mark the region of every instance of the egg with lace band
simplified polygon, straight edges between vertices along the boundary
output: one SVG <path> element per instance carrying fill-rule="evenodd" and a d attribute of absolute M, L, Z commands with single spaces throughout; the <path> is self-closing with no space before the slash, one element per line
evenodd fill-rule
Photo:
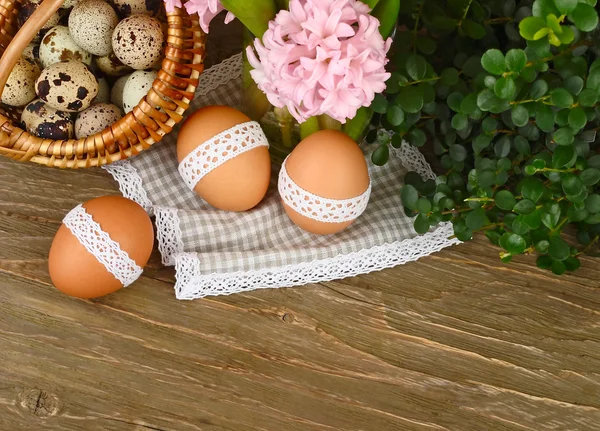
<path fill-rule="evenodd" d="M 136 203 L 128 199 L 116 196 L 106 196 L 91 200 L 76 207 L 66 215 L 53 241 L 49 255 L 49 271 L 52 281 L 56 288 L 67 295 L 82 298 L 97 298 L 114 292 L 133 283 L 140 277 L 153 249 L 154 241 L 154 233 L 151 221 L 144 209 Z"/>
<path fill-rule="evenodd" d="M 219 209 L 231 211 L 246 211 L 258 205 L 265 195 L 270 184 L 271 165 L 267 139 L 259 124 L 250 120 L 245 114 L 233 108 L 225 106 L 209 106 L 196 111 L 184 122 L 179 133 L 177 143 L 177 155 L 179 163 L 179 171 L 186 185 L 212 206 Z"/>
<path fill-rule="evenodd" d="M 285 211 L 290 219 L 299 227 L 308 232 L 321 235 L 337 233 L 351 225 L 366 209 L 371 191 L 371 185 L 368 168 L 363 152 L 351 138 L 342 132 L 331 130 L 324 130 L 315 133 L 301 141 L 283 163 L 279 174 L 278 187 Z"/>

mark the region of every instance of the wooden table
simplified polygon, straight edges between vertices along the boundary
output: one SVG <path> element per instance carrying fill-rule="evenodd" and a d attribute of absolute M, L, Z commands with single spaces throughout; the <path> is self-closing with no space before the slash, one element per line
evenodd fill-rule
<path fill-rule="evenodd" d="M 268 290 L 182 303 L 174 298 L 172 270 L 161 267 L 156 253 L 141 280 L 132 287 L 98 300 L 88 301 L 66 297 L 52 287 L 47 270 L 47 252 L 63 216 L 78 203 L 97 196 L 118 193 L 114 181 L 102 170 L 61 171 L 0 159 L 0 430 L 87 430 L 318 431 L 359 430 L 600 430 L 600 261 L 586 258 L 577 274 L 559 277 L 537 269 L 527 257 L 507 266 L 498 262 L 498 251 L 482 238 L 395 269 L 340 281 L 297 288 Z"/>

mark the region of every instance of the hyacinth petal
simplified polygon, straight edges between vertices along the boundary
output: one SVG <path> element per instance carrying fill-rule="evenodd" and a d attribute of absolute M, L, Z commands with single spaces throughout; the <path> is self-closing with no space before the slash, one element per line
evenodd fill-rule
<path fill-rule="evenodd" d="M 354 116 L 360 107 L 370 105 L 376 93 L 382 92 L 389 74 L 385 72 L 386 54 L 389 48 L 389 40 L 384 41 L 378 30 L 379 20 L 367 14 L 370 10 L 366 5 L 356 0 L 290 0 L 290 11 L 281 11 L 269 25 L 269 29 L 263 36 L 262 41 L 256 40 L 253 48 L 248 51 L 249 62 L 255 69 L 251 75 L 261 90 L 265 92 L 273 105 L 280 107 L 286 106 L 293 117 L 301 123 L 311 116 L 326 114 L 343 123 Z M 190 0 L 195 2 L 208 0 Z"/>
<path fill-rule="evenodd" d="M 205 33 L 209 33 L 209 25 L 213 18 L 225 9 L 221 4 L 219 0 L 188 0 L 184 6 L 189 15 L 196 13 L 198 14 L 200 26 Z M 229 11 L 224 21 L 226 24 L 232 21 L 236 17 Z M 181 4 L 180 0 L 164 0 L 167 2 L 174 2 L 178 3 L 181 8 Z"/>

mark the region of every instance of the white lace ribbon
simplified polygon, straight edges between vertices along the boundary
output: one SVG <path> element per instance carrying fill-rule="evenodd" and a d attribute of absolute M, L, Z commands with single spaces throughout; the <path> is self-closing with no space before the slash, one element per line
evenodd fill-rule
<path fill-rule="evenodd" d="M 121 249 L 118 243 L 111 239 L 108 233 L 104 232 L 99 224 L 93 220 L 92 216 L 88 213 L 82 205 L 78 205 L 66 215 L 63 221 L 65 225 L 85 248 L 90 253 L 119 281 L 126 287 L 136 281 L 141 275 L 143 270 L 125 251 Z"/>
<path fill-rule="evenodd" d="M 371 192 L 371 185 L 370 181 L 367 190 L 360 195 L 353 198 L 340 200 L 324 198 L 316 195 L 305 190 L 294 182 L 289 175 L 286 169 L 287 157 L 281 168 L 279 176 L 278 185 L 279 194 L 284 202 L 298 213 L 304 216 L 320 222 L 341 223 L 354 220 L 360 216 L 365 210 L 367 206 Z"/>
<path fill-rule="evenodd" d="M 178 169 L 181 176 L 188 187 L 193 190 L 201 179 L 213 170 L 241 154 L 248 151 L 261 146 L 269 146 L 268 141 L 259 123 L 250 121 L 235 126 L 217 135 L 205 142 L 185 157 L 179 165 Z"/>

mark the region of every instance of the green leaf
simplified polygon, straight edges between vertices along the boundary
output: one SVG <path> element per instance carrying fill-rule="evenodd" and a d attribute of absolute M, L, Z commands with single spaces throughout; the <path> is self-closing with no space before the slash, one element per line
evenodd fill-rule
<path fill-rule="evenodd" d="M 549 246 L 549 241 L 545 240 L 542 240 L 535 244 L 535 246 L 536 250 L 540 253 L 545 254 L 548 252 Z"/>
<path fill-rule="evenodd" d="M 406 184 L 401 190 L 401 194 L 402 204 L 406 207 L 412 210 L 416 210 L 419 197 L 419 194 L 416 188 L 412 185 Z"/>
<path fill-rule="evenodd" d="M 407 140 L 412 146 L 416 147 L 420 147 L 424 146 L 427 140 L 427 137 L 424 131 L 420 129 L 415 128 L 410 131 L 406 136 Z"/>
<path fill-rule="evenodd" d="M 381 94 L 376 94 L 374 99 L 371 105 L 371 110 L 372 108 L 374 112 L 381 114 L 385 114 L 387 112 L 388 106 L 388 102 L 386 98 Z"/>
<path fill-rule="evenodd" d="M 454 68 L 447 68 L 442 71 L 442 72 L 440 76 L 440 82 L 442 85 L 449 86 L 449 87 L 454 85 L 458 82 L 459 76 L 458 70 Z"/>
<path fill-rule="evenodd" d="M 272 0 L 254 0 L 250 2 L 246 0 L 222 0 L 221 3 L 223 7 L 234 14 L 236 18 L 240 20 L 244 26 L 254 34 L 257 38 L 261 38 L 268 28 L 270 21 L 274 19 L 277 12 L 276 3 Z"/>
<path fill-rule="evenodd" d="M 460 105 L 460 112 L 464 113 L 465 114 L 470 115 L 477 111 L 478 111 L 477 100 L 477 94 L 473 93 L 472 93 L 468 95 L 468 96 L 464 98 Z"/>
<path fill-rule="evenodd" d="M 424 214 L 419 214 L 415 220 L 414 224 L 414 228 L 417 233 L 420 234 L 424 234 L 428 232 L 431 226 L 430 221 Z"/>
<path fill-rule="evenodd" d="M 503 53 L 497 49 L 490 49 L 484 53 L 481 59 L 481 64 L 486 71 L 492 74 L 497 75 L 502 75 L 506 70 L 505 58 Z"/>
<path fill-rule="evenodd" d="M 578 258 L 574 257 L 570 257 L 563 261 L 563 262 L 566 267 L 567 270 L 573 272 L 571 271 L 575 271 L 580 268 L 581 264 L 580 260 Z"/>
<path fill-rule="evenodd" d="M 461 112 L 461 105 L 464 99 L 464 97 L 461 93 L 455 92 L 449 95 L 447 99 L 447 103 L 449 108 L 456 112 Z"/>
<path fill-rule="evenodd" d="M 564 174 L 562 177 L 562 188 L 566 195 L 576 196 L 581 194 L 586 191 L 585 186 L 582 181 L 579 177 L 573 174 Z"/>
<path fill-rule="evenodd" d="M 531 229 L 533 230 L 538 229 L 541 225 L 541 214 L 540 210 L 536 209 L 536 210 L 529 214 L 520 216 L 522 217 L 522 219 L 523 223 Z"/>
<path fill-rule="evenodd" d="M 574 75 L 565 80 L 564 85 L 564 86 L 569 92 L 575 96 L 576 96 L 582 91 L 584 84 L 584 79 L 579 76 Z"/>
<path fill-rule="evenodd" d="M 574 141 L 574 133 L 572 129 L 568 127 L 564 127 L 557 130 L 553 135 L 553 139 L 556 144 L 561 145 L 566 145 L 564 146 L 571 145 Z"/>
<path fill-rule="evenodd" d="M 578 97 L 579 104 L 583 107 L 593 107 L 598 100 L 599 94 L 594 89 L 588 88 L 583 90 L 582 90 Z"/>
<path fill-rule="evenodd" d="M 514 140 L 514 144 L 515 148 L 518 153 L 526 156 L 531 154 L 531 147 L 528 140 L 522 136 L 517 136 Z"/>
<path fill-rule="evenodd" d="M 578 0 L 554 0 L 554 2 L 556 6 L 561 13 L 566 14 L 572 11 L 577 6 L 578 2 Z"/>
<path fill-rule="evenodd" d="M 513 232 L 519 235 L 523 236 L 529 233 L 530 232 L 530 228 L 523 222 L 523 217 L 524 216 L 520 215 L 515 218 L 515 219 L 512 224 L 511 228 Z"/>
<path fill-rule="evenodd" d="M 569 114 L 568 121 L 569 126 L 574 130 L 580 130 L 586 126 L 587 122 L 587 116 L 583 108 L 577 107 L 571 110 Z"/>
<path fill-rule="evenodd" d="M 449 154 L 452 159 L 456 162 L 461 162 L 465 160 L 467 156 L 467 152 L 465 148 L 461 145 L 455 144 L 456 145 L 451 145 L 449 148 Z"/>
<path fill-rule="evenodd" d="M 584 220 L 589 216 L 589 212 L 587 209 L 579 210 L 574 207 L 576 206 L 570 206 L 567 211 L 567 215 L 569 218 L 571 222 L 580 222 Z"/>
<path fill-rule="evenodd" d="M 562 33 L 556 35 L 561 43 L 562 44 L 570 44 L 575 38 L 575 34 L 571 27 L 562 26 Z"/>
<path fill-rule="evenodd" d="M 477 23 L 473 21 L 465 18 L 462 22 L 462 27 L 466 35 L 471 38 L 476 40 L 481 39 L 486 36 L 486 31 L 484 27 Z"/>
<path fill-rule="evenodd" d="M 489 134 L 494 133 L 498 126 L 498 121 L 492 117 L 487 117 L 483 120 L 482 125 L 482 129 L 484 133 Z"/>
<path fill-rule="evenodd" d="M 563 275 L 566 271 L 566 266 L 564 262 L 560 261 L 554 260 L 551 265 L 551 268 L 550 268 L 555 275 Z"/>
<path fill-rule="evenodd" d="M 553 154 L 552 161 L 552 166 L 557 169 L 562 168 L 566 166 L 575 162 L 577 155 L 574 146 L 557 146 Z"/>
<path fill-rule="evenodd" d="M 432 205 L 429 199 L 425 198 L 420 198 L 417 202 L 417 211 L 421 213 L 428 213 L 432 210 Z"/>
<path fill-rule="evenodd" d="M 530 90 L 530 95 L 532 99 L 539 99 L 545 95 L 548 91 L 548 86 L 547 82 L 541 79 L 538 79 L 532 83 Z"/>
<path fill-rule="evenodd" d="M 405 66 L 408 75 L 414 80 L 421 80 L 425 75 L 427 71 L 427 63 L 424 57 L 417 55 L 412 54 L 406 61 Z"/>
<path fill-rule="evenodd" d="M 375 6 L 371 5 L 370 6 L 372 10 L 370 14 L 379 20 L 379 32 L 385 40 L 389 35 L 390 36 L 396 27 L 398 15 L 400 11 L 400 0 L 378 0 Z"/>
<path fill-rule="evenodd" d="M 600 195 L 598 194 L 591 194 L 586 198 L 585 203 L 586 209 L 591 213 L 600 213 Z"/>
<path fill-rule="evenodd" d="M 478 135 L 473 141 L 472 145 L 474 153 L 477 155 L 481 153 L 484 149 L 488 147 L 492 140 L 492 136 L 482 135 Z"/>
<path fill-rule="evenodd" d="M 466 224 L 469 229 L 474 230 L 479 229 L 485 225 L 488 221 L 485 211 L 481 208 L 476 208 L 468 213 L 465 219 Z"/>
<path fill-rule="evenodd" d="M 553 132 L 555 125 L 555 118 L 554 114 L 552 110 L 549 106 L 545 105 L 541 105 L 538 109 L 536 115 L 536 124 L 542 131 L 547 132 Z"/>
<path fill-rule="evenodd" d="M 600 154 L 593 156 L 589 159 L 588 160 L 588 167 L 592 167 L 595 168 L 600 169 Z"/>
<path fill-rule="evenodd" d="M 532 177 L 526 177 L 521 183 L 521 192 L 523 197 L 531 200 L 536 203 L 539 201 L 544 194 L 545 188 L 543 183 L 540 179 Z"/>
<path fill-rule="evenodd" d="M 419 36 L 416 41 L 416 46 L 419 51 L 427 55 L 430 55 L 434 53 L 437 47 L 437 45 L 435 41 L 429 37 L 425 36 Z"/>
<path fill-rule="evenodd" d="M 386 117 L 389 122 L 392 126 L 400 126 L 405 120 L 405 115 L 403 110 L 399 106 L 395 105 L 390 105 L 387 111 Z"/>
<path fill-rule="evenodd" d="M 510 191 L 506 190 L 502 190 L 496 194 L 495 199 L 496 204 L 500 209 L 508 211 L 512 211 L 517 202 L 514 196 Z"/>
<path fill-rule="evenodd" d="M 497 79 L 495 76 L 489 75 L 484 78 L 484 85 L 492 91 L 497 81 Z"/>
<path fill-rule="evenodd" d="M 527 63 L 527 57 L 525 53 L 522 49 L 512 49 L 507 52 L 506 56 L 505 61 L 506 68 L 510 71 L 514 72 L 519 73 L 524 69 Z"/>
<path fill-rule="evenodd" d="M 449 18 L 442 15 L 438 15 L 433 17 L 432 21 L 432 25 L 439 30 L 448 31 L 454 30 L 458 24 L 458 20 Z"/>
<path fill-rule="evenodd" d="M 514 233 L 505 233 L 501 238 L 499 243 L 504 249 L 510 253 L 515 254 L 522 254 L 525 250 L 527 246 L 525 239 L 521 236 Z"/>
<path fill-rule="evenodd" d="M 556 35 L 557 35 L 561 34 L 563 30 L 562 29 L 560 23 L 557 16 L 553 14 L 549 14 L 546 18 L 546 23 L 551 31 Z"/>
<path fill-rule="evenodd" d="M 513 210 L 515 213 L 526 215 L 531 213 L 536 210 L 536 206 L 534 202 L 528 199 L 523 199 L 516 204 Z"/>
<path fill-rule="evenodd" d="M 416 113 L 420 111 L 424 105 L 423 94 L 417 87 L 413 86 L 408 86 L 400 89 L 396 102 L 405 112 L 410 113 Z"/>
<path fill-rule="evenodd" d="M 546 24 L 545 20 L 539 17 L 526 17 L 520 22 L 519 26 L 519 30 L 522 37 L 527 40 L 534 40 L 535 35 L 542 29 L 546 28 Z"/>
<path fill-rule="evenodd" d="M 551 92 L 551 100 L 554 105 L 560 108 L 568 108 L 572 106 L 574 102 L 573 97 L 570 92 L 563 88 L 557 88 Z"/>
<path fill-rule="evenodd" d="M 592 89 L 598 91 L 596 92 L 600 91 L 600 68 L 597 68 L 590 72 L 590 73 L 587 80 L 586 87 L 587 88 Z"/>
<path fill-rule="evenodd" d="M 468 118 L 466 115 L 462 114 L 457 114 L 453 117 L 452 122 L 452 127 L 456 130 L 461 130 L 465 129 L 468 125 Z"/>
<path fill-rule="evenodd" d="M 372 154 L 371 159 L 374 164 L 378 166 L 382 166 L 386 164 L 388 162 L 389 158 L 389 147 L 385 144 L 383 144 L 378 147 Z"/>
<path fill-rule="evenodd" d="M 549 229 L 554 229 L 558 223 L 560 219 L 560 213 L 558 214 L 543 213 L 541 219 L 542 223 Z"/>
<path fill-rule="evenodd" d="M 535 0 L 533 4 L 532 9 L 533 16 L 537 17 L 546 18 L 549 14 L 553 14 L 557 16 L 560 15 L 560 11 L 556 7 L 554 0 Z"/>
<path fill-rule="evenodd" d="M 496 96 L 493 92 L 488 89 L 485 89 L 478 94 L 477 102 L 478 106 L 481 110 L 485 112 L 500 113 L 508 109 L 508 102 L 504 101 Z"/>
<path fill-rule="evenodd" d="M 502 157 L 506 157 L 509 155 L 511 147 L 511 141 L 509 137 L 505 135 L 496 142 L 494 146 L 494 151 L 497 157 L 502 158 Z"/>
<path fill-rule="evenodd" d="M 516 90 L 517 90 L 515 82 L 511 77 L 503 77 L 498 79 L 494 87 L 494 91 L 496 95 L 501 99 L 506 100 L 513 100 L 516 94 Z"/>
<path fill-rule="evenodd" d="M 554 236 L 549 239 L 549 249 L 548 251 L 550 256 L 554 259 L 559 261 L 563 261 L 567 259 L 570 255 L 570 247 L 568 243 L 564 240 L 558 236 Z"/>
<path fill-rule="evenodd" d="M 593 186 L 599 183 L 600 181 L 600 169 L 594 168 L 588 168 L 583 171 L 579 176 L 584 185 L 589 186 Z"/>
<path fill-rule="evenodd" d="M 550 269 L 552 265 L 553 261 L 550 257 L 546 255 L 541 255 L 543 256 L 539 256 L 536 262 L 536 265 L 541 269 Z"/>
<path fill-rule="evenodd" d="M 511 112 L 511 118 L 514 124 L 519 127 L 523 127 L 528 123 L 529 119 L 529 114 L 526 108 L 522 105 L 516 105 Z"/>
<path fill-rule="evenodd" d="M 579 3 L 575 9 L 568 15 L 570 21 L 572 21 L 579 30 L 587 32 L 593 31 L 598 25 L 598 14 L 594 7 L 584 3 Z"/>

